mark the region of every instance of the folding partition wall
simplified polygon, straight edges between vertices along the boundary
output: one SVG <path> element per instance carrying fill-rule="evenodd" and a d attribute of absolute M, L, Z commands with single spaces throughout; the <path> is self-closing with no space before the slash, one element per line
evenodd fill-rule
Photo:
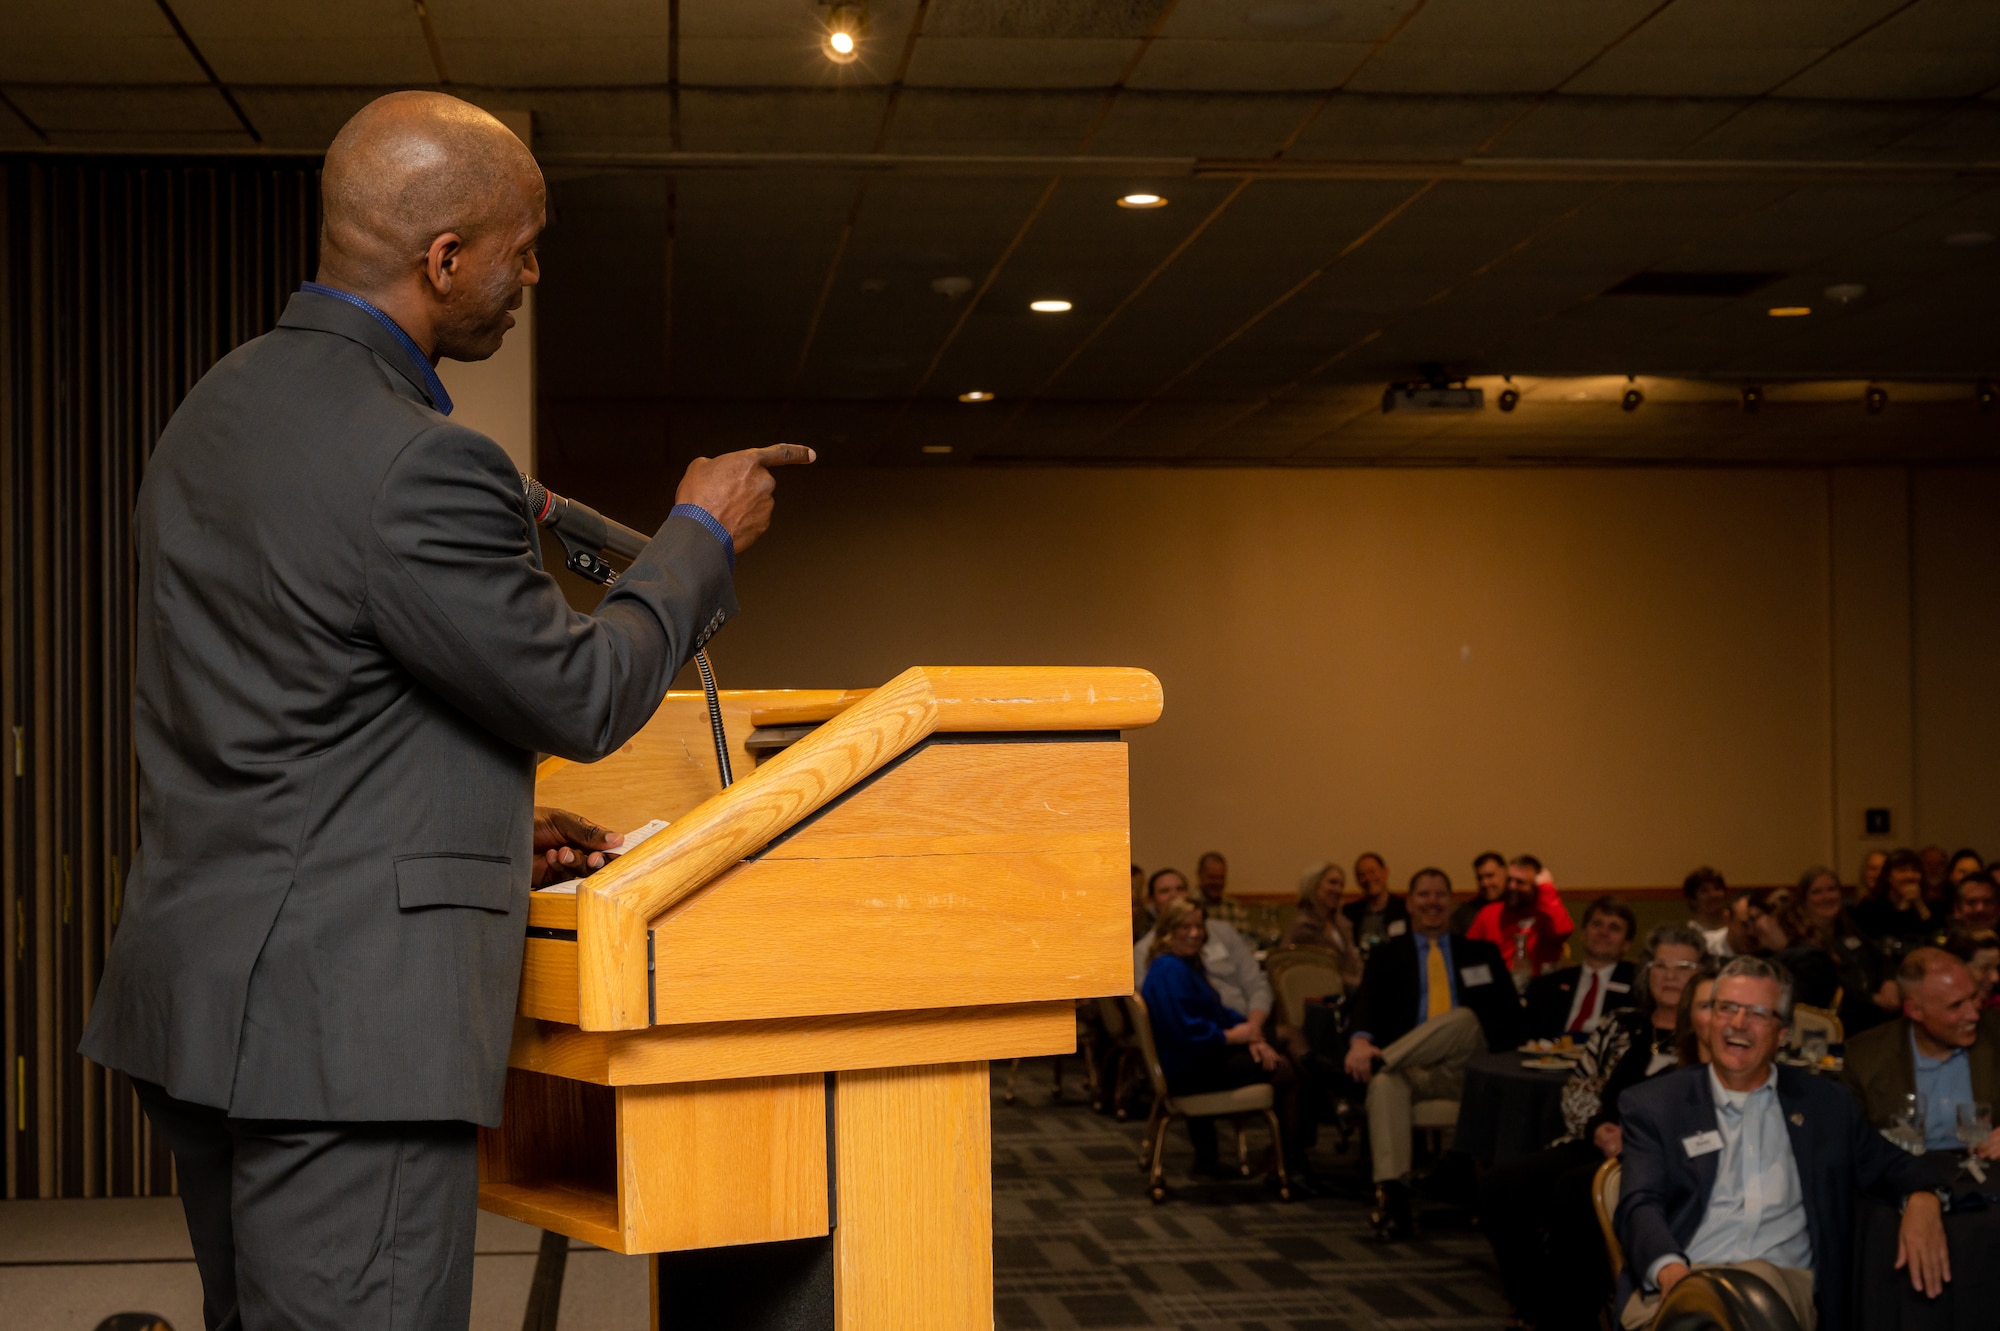
<path fill-rule="evenodd" d="M 3 944 L 6 1197 L 142 1195 L 171 1191 L 171 1170 L 124 1081 L 75 1054 L 118 915 L 136 838 L 136 779 L 130 725 L 133 624 L 132 506 L 148 456 L 166 420 L 191 386 L 222 354 L 273 326 L 289 293 L 314 271 L 317 236 L 317 161 L 265 157 L 209 160 L 0 156 L 0 723 L 0 940 Z"/>

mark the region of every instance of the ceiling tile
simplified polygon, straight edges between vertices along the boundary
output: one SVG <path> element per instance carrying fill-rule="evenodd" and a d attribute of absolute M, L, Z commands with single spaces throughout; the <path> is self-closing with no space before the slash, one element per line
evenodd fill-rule
<path fill-rule="evenodd" d="M 390 89 L 365 88 L 236 87 L 232 91 L 269 148 L 322 154 L 347 120 L 379 94 Z"/>
<path fill-rule="evenodd" d="M 1780 89 L 1781 96 L 1807 98 L 1950 98 L 1974 96 L 2000 86 L 2000 37 L 1981 44 L 1936 51 L 1913 51 L 1882 49 L 1861 45 L 1838 52 Z"/>
<path fill-rule="evenodd" d="M 912 153 L 1025 154 L 1060 154 L 1075 151 L 1103 111 L 1108 94 L 1100 90 L 1046 92 L 1027 95 L 1003 91 L 908 88 L 899 97 L 887 150 Z M 1107 151 L 1101 136 L 1093 151 Z"/>
<path fill-rule="evenodd" d="M 1529 99 L 1506 97 L 1423 97 L 1342 93 L 1334 96 L 1305 129 L 1287 157 L 1305 159 L 1355 159 L 1379 161 L 1454 160 L 1469 156 L 1534 105 Z"/>
<path fill-rule="evenodd" d="M 1729 98 L 1762 95 L 1822 55 L 1822 49 L 1793 46 L 1685 48 L 1630 42 L 1606 52 L 1563 84 L 1563 92 L 1611 96 Z"/>
<path fill-rule="evenodd" d="M 951 38 L 1062 39 L 1141 38 L 1153 29 L 1174 0 L 933 0 L 925 32 Z"/>
<path fill-rule="evenodd" d="M 868 152 L 878 137 L 887 95 L 878 89 L 839 92 L 802 90 L 690 89 L 681 92 L 683 146 L 687 151 L 820 152 Z"/>
<path fill-rule="evenodd" d="M 1278 0 L 1264 3 L 1246 3 L 1242 0 L 1181 0 L 1174 7 L 1160 36 L 1173 39 L 1219 39 L 1276 43 L 1376 43 L 1390 34 L 1409 12 L 1420 7 L 1424 0 Z"/>
<path fill-rule="evenodd" d="M 201 83 L 207 80 L 152 0 L 9 0 L 5 20 L 5 40 L 0 42 L 0 83 Z"/>
<path fill-rule="evenodd" d="M 943 86 L 977 88 L 1063 88 L 1112 86 L 1138 49 L 1137 41 L 1118 39 L 963 38 L 925 36 L 918 41 L 907 81 L 914 86 Z"/>
<path fill-rule="evenodd" d="M 1500 157 L 1586 158 L 1637 158 L 1671 156 L 1681 151 L 1736 110 L 1742 103 L 1710 98 L 1623 98 L 1575 96 L 1568 93 L 1542 101 L 1487 151 Z"/>
<path fill-rule="evenodd" d="M 9 97 L 52 137 L 75 133 L 102 135 L 128 133 L 138 144 L 156 140 L 158 136 L 212 133 L 224 135 L 238 143 L 248 142 L 237 119 L 217 92 L 210 86 L 172 86 L 151 88 L 23 85 L 9 89 Z"/>
<path fill-rule="evenodd" d="M 684 86 L 782 88 L 791 87 L 832 89 L 881 85 L 892 79 L 897 53 L 870 42 L 853 64 L 839 65 L 827 60 L 814 39 L 787 38 L 699 37 L 683 35 L 680 45 L 680 72 Z"/>
<path fill-rule="evenodd" d="M 1134 88 L 1175 90 L 1281 92 L 1330 89 L 1341 85 L 1373 48 L 1367 45 L 1304 42 L 1286 43 L 1189 39 L 1153 41 L 1127 85 Z"/>
<path fill-rule="evenodd" d="M 345 0 L 336 7 L 310 0 L 266 0 L 247 6 L 239 0 L 175 0 L 175 11 L 206 59 L 226 83 L 266 84 L 429 85 L 436 77 L 415 11 L 409 0 Z"/>
<path fill-rule="evenodd" d="M 1909 132 L 1936 118 L 1940 108 L 1921 105 L 1767 99 L 1750 104 L 1689 150 L 1691 156 L 1716 159 L 1748 158 L 1858 160 L 1877 155 Z"/>
<path fill-rule="evenodd" d="M 1314 96 L 1145 93 L 1128 91 L 1120 94 L 1090 148 L 1097 153 L 1224 158 L 1266 157 L 1273 154 L 1322 100 Z"/>
<path fill-rule="evenodd" d="M 1597 47 L 1555 44 L 1513 47 L 1497 46 L 1429 45 L 1398 39 L 1361 67 L 1345 85 L 1356 92 L 1439 94 L 1493 94 L 1546 92 L 1556 88 L 1597 54 Z"/>

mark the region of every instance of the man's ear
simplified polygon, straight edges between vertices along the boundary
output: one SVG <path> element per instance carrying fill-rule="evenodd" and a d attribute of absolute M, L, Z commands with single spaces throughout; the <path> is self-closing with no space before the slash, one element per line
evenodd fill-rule
<path fill-rule="evenodd" d="M 462 236 L 454 232 L 445 232 L 434 238 L 426 253 L 426 277 L 435 294 L 441 298 L 450 296 L 457 261 L 463 248 Z"/>

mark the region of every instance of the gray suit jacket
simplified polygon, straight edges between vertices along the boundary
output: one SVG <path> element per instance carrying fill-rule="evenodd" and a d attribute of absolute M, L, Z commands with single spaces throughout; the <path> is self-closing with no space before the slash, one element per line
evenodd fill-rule
<path fill-rule="evenodd" d="M 199 382 L 167 426 L 147 469 L 137 508 L 138 591 L 134 725 L 141 778 L 139 851 L 81 1051 L 91 1059 L 240 1117 L 334 1120 L 455 1119 L 497 1124 L 525 935 L 536 752 L 590 761 L 617 749 L 651 716 L 680 665 L 736 609 L 722 545 L 695 521 L 672 518 L 592 616 L 573 612 L 541 565 L 518 474 L 497 444 L 433 410 L 420 368 L 368 312 L 320 294 L 298 293 L 275 330 L 228 355 Z"/>

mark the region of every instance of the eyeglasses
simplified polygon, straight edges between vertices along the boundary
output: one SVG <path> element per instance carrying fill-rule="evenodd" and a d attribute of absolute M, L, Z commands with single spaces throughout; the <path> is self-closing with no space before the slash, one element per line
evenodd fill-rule
<path fill-rule="evenodd" d="M 1672 962 L 1656 961 L 1651 964 L 1658 969 L 1674 972 L 1691 972 L 1700 969 L 1700 963 L 1693 961 L 1676 961 Z"/>
<path fill-rule="evenodd" d="M 1758 1023 L 1769 1023 L 1776 1024 L 1779 1020 L 1778 1014 L 1772 1009 L 1761 1005 L 1747 1004 L 1729 1000 L 1712 1002 L 1712 1010 L 1718 1016 L 1726 1020 L 1742 1017 L 1747 1021 Z"/>

